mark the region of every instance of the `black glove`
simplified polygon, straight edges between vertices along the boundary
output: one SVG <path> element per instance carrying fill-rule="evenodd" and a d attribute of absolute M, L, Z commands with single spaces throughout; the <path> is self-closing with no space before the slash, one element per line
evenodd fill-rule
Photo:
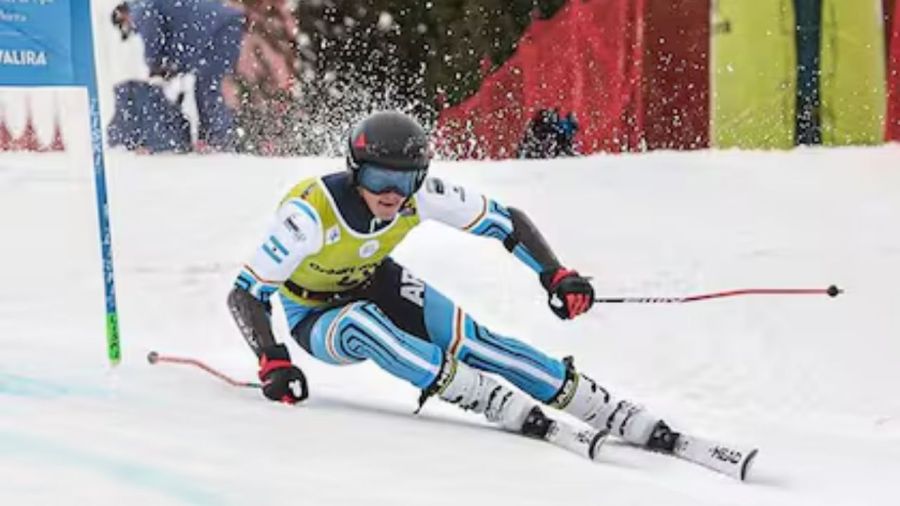
<path fill-rule="evenodd" d="M 258 375 L 263 384 L 262 389 L 263 393 L 268 399 L 289 404 L 294 404 L 308 398 L 308 389 L 306 379 L 302 371 L 291 363 L 289 353 L 285 345 L 278 344 L 262 348 L 260 355 L 260 369 Z"/>
<path fill-rule="evenodd" d="M 561 319 L 571 319 L 589 310 L 594 302 L 594 291 L 589 279 L 580 275 L 575 271 L 561 267 L 554 271 L 545 271 L 540 276 L 541 282 L 548 293 L 548 304 L 553 312 Z"/>

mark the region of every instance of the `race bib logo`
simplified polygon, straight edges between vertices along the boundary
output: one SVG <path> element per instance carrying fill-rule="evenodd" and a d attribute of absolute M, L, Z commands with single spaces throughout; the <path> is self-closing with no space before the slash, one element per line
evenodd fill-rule
<path fill-rule="evenodd" d="M 334 244 L 340 240 L 340 229 L 338 225 L 333 225 L 335 226 L 330 227 L 326 232 L 325 244 L 328 245 Z"/>
<path fill-rule="evenodd" d="M 381 244 L 376 240 L 371 240 L 366 242 L 360 247 L 359 252 L 359 256 L 364 259 L 372 257 L 378 250 Z"/>

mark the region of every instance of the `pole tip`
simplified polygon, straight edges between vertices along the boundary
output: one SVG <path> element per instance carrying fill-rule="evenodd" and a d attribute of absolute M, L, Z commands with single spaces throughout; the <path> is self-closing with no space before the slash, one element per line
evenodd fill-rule
<path fill-rule="evenodd" d="M 159 356 L 157 352 L 156 351 L 152 351 L 148 353 L 147 357 L 147 361 L 151 364 L 155 364 L 158 360 Z"/>
<path fill-rule="evenodd" d="M 833 298 L 838 296 L 840 294 L 844 291 L 835 285 L 832 285 L 828 287 L 826 291 L 827 295 Z"/>

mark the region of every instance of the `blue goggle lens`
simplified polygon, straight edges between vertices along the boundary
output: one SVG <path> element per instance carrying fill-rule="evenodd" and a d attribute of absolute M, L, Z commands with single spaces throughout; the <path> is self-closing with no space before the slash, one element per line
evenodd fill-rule
<path fill-rule="evenodd" d="M 394 191 L 403 196 L 407 197 L 413 194 L 416 190 L 425 171 L 401 171 L 388 169 L 369 164 L 362 164 L 359 169 L 359 177 L 358 181 L 360 185 L 367 190 L 377 194 Z"/>

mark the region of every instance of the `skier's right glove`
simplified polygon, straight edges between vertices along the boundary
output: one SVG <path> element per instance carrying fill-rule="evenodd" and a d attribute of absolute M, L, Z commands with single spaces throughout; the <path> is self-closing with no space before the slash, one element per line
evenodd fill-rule
<path fill-rule="evenodd" d="M 289 353 L 284 343 L 265 347 L 260 351 L 260 369 L 258 375 L 262 383 L 263 394 L 272 401 L 294 404 L 304 400 L 308 397 L 308 389 L 306 379 L 302 371 L 291 363 Z"/>

